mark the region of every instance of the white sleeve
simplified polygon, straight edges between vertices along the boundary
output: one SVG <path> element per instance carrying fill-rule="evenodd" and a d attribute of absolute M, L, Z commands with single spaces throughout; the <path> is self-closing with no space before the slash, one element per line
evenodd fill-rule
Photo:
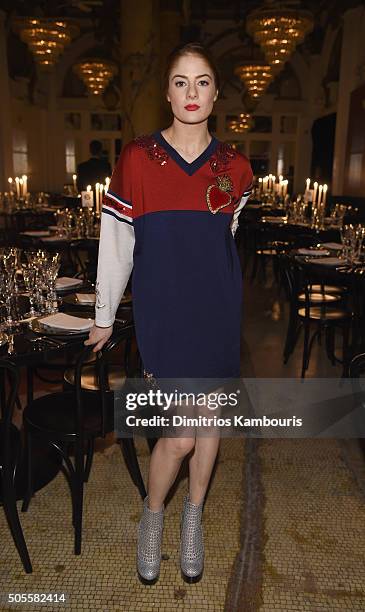
<path fill-rule="evenodd" d="M 109 327 L 114 323 L 115 315 L 128 282 L 133 266 L 133 254 L 135 238 L 132 218 L 126 216 L 104 205 L 102 210 L 97 273 L 96 289 L 95 324 L 100 327 Z"/>
<path fill-rule="evenodd" d="M 241 212 L 246 203 L 250 196 L 250 191 L 247 195 L 245 194 L 242 196 L 238 204 L 234 210 L 232 219 L 230 227 L 231 227 L 232 234 L 234 237 L 238 226 L 238 219 Z"/>

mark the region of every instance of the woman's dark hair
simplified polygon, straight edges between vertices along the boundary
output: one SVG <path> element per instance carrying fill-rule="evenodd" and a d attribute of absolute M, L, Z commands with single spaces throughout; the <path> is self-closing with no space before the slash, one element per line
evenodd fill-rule
<path fill-rule="evenodd" d="M 218 68 L 214 59 L 210 51 L 200 43 L 196 42 L 191 42 L 186 44 L 180 45 L 171 51 L 167 58 L 164 72 L 163 83 L 163 90 L 166 94 L 169 86 L 169 77 L 175 63 L 182 57 L 189 54 L 195 55 L 205 59 L 213 73 L 215 83 L 215 87 L 219 90 L 220 84 L 220 77 Z"/>

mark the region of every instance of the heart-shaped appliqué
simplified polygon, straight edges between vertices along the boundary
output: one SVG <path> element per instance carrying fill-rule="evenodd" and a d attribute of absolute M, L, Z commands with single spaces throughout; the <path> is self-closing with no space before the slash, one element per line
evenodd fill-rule
<path fill-rule="evenodd" d="M 206 199 L 208 207 L 212 214 L 216 214 L 220 210 L 230 204 L 232 200 L 231 195 L 226 191 L 224 191 L 214 184 L 208 186 L 206 194 Z"/>

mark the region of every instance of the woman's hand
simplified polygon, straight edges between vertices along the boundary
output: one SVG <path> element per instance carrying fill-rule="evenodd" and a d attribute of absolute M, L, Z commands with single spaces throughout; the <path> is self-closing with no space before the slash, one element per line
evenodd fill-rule
<path fill-rule="evenodd" d="M 90 330 L 88 339 L 84 341 L 84 345 L 95 345 L 92 352 L 96 352 L 100 350 L 111 336 L 113 329 L 113 325 L 106 327 L 98 327 L 94 324 Z"/>

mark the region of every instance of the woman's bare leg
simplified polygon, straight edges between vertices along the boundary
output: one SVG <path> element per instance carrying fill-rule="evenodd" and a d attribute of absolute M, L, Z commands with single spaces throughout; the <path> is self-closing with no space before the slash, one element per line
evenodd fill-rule
<path fill-rule="evenodd" d="M 189 499 L 191 503 L 198 505 L 202 502 L 205 496 L 209 483 L 219 448 L 220 440 L 220 428 L 213 426 L 203 426 L 197 429 L 196 441 L 193 453 L 189 460 Z M 210 410 L 207 405 L 197 407 L 197 414 L 208 418 L 213 416 L 220 417 L 221 412 L 219 406 L 213 410 Z M 223 388 L 219 388 L 211 393 L 215 395 L 223 391 Z"/>
<path fill-rule="evenodd" d="M 220 437 L 197 437 L 193 453 L 189 461 L 189 499 L 192 504 L 199 505 L 204 498 L 207 490 L 212 472 L 219 447 L 220 441 Z"/>
<path fill-rule="evenodd" d="M 150 461 L 148 481 L 148 506 L 152 511 L 156 511 L 160 510 L 169 491 L 176 478 L 183 459 L 195 445 L 195 438 L 169 438 L 165 437 L 158 440 L 153 450 Z"/>

